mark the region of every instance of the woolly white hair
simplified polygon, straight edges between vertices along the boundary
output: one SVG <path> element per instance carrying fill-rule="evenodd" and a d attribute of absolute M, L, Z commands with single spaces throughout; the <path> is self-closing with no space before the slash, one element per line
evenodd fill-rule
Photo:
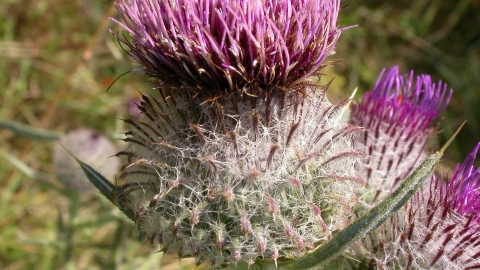
<path fill-rule="evenodd" d="M 142 106 L 143 116 L 134 120 L 127 120 L 132 129 L 127 139 L 131 143 L 129 151 L 118 153 L 128 159 L 118 187 L 118 200 L 121 205 L 134 210 L 137 227 L 148 234 L 151 241 L 158 241 L 165 250 L 177 250 L 180 257 L 194 256 L 198 263 L 209 261 L 213 267 L 242 260 L 251 263 L 259 257 L 276 262 L 278 258 L 294 259 L 330 239 L 332 232 L 344 228 L 353 214 L 351 208 L 357 202 L 354 190 L 364 183 L 355 172 L 355 163 L 363 155 L 352 147 L 354 137 L 358 134 L 358 128 L 346 125 L 343 113 L 348 101 L 333 105 L 326 99 L 325 89 L 318 87 L 307 87 L 304 95 L 296 91 L 282 92 L 277 89 L 266 93 L 264 98 L 230 95 L 204 102 L 170 94 L 169 89 L 163 88 L 156 98 L 144 96 Z"/>

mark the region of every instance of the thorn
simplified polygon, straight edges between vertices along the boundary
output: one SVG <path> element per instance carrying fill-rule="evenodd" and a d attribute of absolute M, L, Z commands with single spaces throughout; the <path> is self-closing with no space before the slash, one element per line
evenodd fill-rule
<path fill-rule="evenodd" d="M 354 97 L 355 96 L 358 89 L 358 87 L 356 87 L 353 91 L 350 97 L 349 98 L 348 103 L 343 107 L 341 112 L 340 115 L 343 116 L 344 116 L 350 106 L 351 103 Z"/>
<path fill-rule="evenodd" d="M 350 95 L 350 100 L 353 100 L 354 96 L 355 96 L 358 89 L 358 87 L 356 87 L 353 91 L 351 97 Z"/>
<path fill-rule="evenodd" d="M 448 147 L 458 134 L 464 125 L 467 121 L 465 120 L 453 135 L 445 144 L 438 152 L 441 154 L 443 154 L 447 147 Z"/>

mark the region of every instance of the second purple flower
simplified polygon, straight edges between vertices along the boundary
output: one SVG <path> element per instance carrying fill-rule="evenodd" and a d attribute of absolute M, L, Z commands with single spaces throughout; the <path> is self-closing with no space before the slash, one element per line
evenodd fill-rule
<path fill-rule="evenodd" d="M 373 191 L 371 196 L 363 197 L 367 203 L 371 203 L 395 190 L 399 183 L 414 171 L 428 154 L 425 150 L 425 146 L 434 133 L 436 125 L 433 121 L 444 109 L 449 102 L 452 90 L 448 90 L 447 85 L 440 82 L 434 83 L 429 75 L 424 74 L 414 77 L 413 71 L 408 74 L 400 74 L 398 67 L 392 67 L 381 72 L 372 90 L 364 95 L 363 100 L 358 104 L 353 105 L 352 109 L 351 124 L 364 127 L 364 133 L 360 136 L 355 145 L 356 149 L 363 151 L 368 155 L 360 165 L 361 176 L 365 178 L 368 190 Z"/>

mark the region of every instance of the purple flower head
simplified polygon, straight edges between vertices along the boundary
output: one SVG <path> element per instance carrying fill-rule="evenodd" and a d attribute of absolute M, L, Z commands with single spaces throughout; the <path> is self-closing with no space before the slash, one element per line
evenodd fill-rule
<path fill-rule="evenodd" d="M 381 248 L 375 251 L 374 259 L 377 263 L 388 267 L 393 266 L 405 269 L 412 267 L 416 269 L 478 269 L 480 265 L 480 254 L 478 250 L 480 235 L 480 167 L 474 168 L 474 162 L 480 146 L 479 142 L 463 163 L 457 165 L 450 179 L 437 175 L 432 175 L 429 181 L 425 182 L 419 190 L 404 207 L 379 229 L 370 235 L 370 241 L 374 243 L 380 242 L 385 243 Z M 367 249 L 374 250 L 373 246 L 368 246 Z"/>
<path fill-rule="evenodd" d="M 372 250 L 375 263 L 387 269 L 478 269 L 480 265 L 480 253 L 478 249 L 480 234 L 480 225 L 478 221 L 478 215 L 472 213 L 473 208 L 469 207 L 467 211 L 459 211 L 452 202 L 453 196 L 462 201 L 461 189 L 456 189 L 468 181 L 463 181 L 473 176 L 475 181 L 479 177 L 467 172 L 469 167 L 471 168 L 475 153 L 467 158 L 466 162 L 455 171 L 461 175 L 454 174 L 448 184 L 444 176 L 432 175 L 409 201 L 404 208 L 400 209 L 392 218 L 375 231 L 369 235 L 368 240 L 364 241 L 368 250 Z M 382 243 L 380 247 L 375 247 L 370 243 Z M 473 202 L 475 199 L 466 198 L 465 201 Z M 472 187 L 471 192 L 478 193 Z M 463 180 L 457 182 L 456 177 Z M 474 151 L 478 151 L 478 147 Z"/>
<path fill-rule="evenodd" d="M 446 202 L 450 207 L 451 209 L 464 216 L 472 216 L 475 221 L 480 224 L 480 167 L 474 169 L 474 163 L 478 151 L 480 147 L 480 142 L 468 156 L 462 164 L 457 165 L 449 182 L 446 189 L 447 197 Z"/>
<path fill-rule="evenodd" d="M 415 79 L 413 70 L 408 74 L 400 75 L 399 68 L 395 66 L 388 69 L 383 69 L 378 78 L 372 91 L 365 93 L 363 100 L 359 105 L 359 113 L 364 114 L 373 115 L 379 120 L 390 123 L 394 125 L 403 126 L 410 130 L 418 129 L 425 130 L 436 117 L 444 110 L 450 99 L 452 92 L 451 88 L 447 94 L 447 85 L 441 82 L 433 83 L 431 77 L 426 74 L 419 75 Z"/>
<path fill-rule="evenodd" d="M 123 22 L 112 19 L 124 28 L 132 36 L 133 41 L 120 40 L 129 47 L 131 56 L 142 66 L 142 70 L 161 83 L 177 86 L 185 86 L 207 88 L 215 94 L 241 89 L 247 85 L 252 85 L 262 88 L 270 86 L 288 87 L 304 82 L 322 67 L 326 57 L 333 52 L 334 46 L 342 30 L 337 28 L 337 16 L 340 9 L 339 0 L 220 0 L 216 1 L 208 0 L 119 0 L 116 5 Z"/>
<path fill-rule="evenodd" d="M 452 93 L 451 89 L 447 91 L 447 85 L 441 82 L 433 83 L 430 76 L 425 74 L 414 77 L 413 70 L 409 74 L 401 75 L 397 66 L 381 71 L 372 91 L 365 93 L 362 102 L 353 105 L 352 109 L 351 124 L 364 127 L 364 133 L 356 143 L 356 148 L 364 152 L 369 156 L 360 166 L 361 176 L 367 180 L 367 189 L 376 191 L 372 198 L 368 198 L 366 202 L 370 203 L 378 199 L 381 194 L 385 195 L 394 190 L 398 183 L 408 176 L 426 156 L 424 149 L 436 126 L 430 123 L 443 111 L 448 103 Z"/>

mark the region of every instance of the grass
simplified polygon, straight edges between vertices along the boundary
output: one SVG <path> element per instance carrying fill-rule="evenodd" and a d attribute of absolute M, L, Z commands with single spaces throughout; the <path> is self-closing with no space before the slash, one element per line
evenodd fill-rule
<path fill-rule="evenodd" d="M 128 117 L 127 99 L 135 97 L 137 90 L 144 91 L 150 87 L 142 75 L 133 72 L 123 76 L 107 91 L 108 86 L 120 75 L 134 67 L 107 29 L 120 30 L 107 17 L 117 16 L 112 1 L 74 0 L 4 0 L 0 5 L 0 120 L 13 120 L 36 128 L 62 133 L 75 128 L 86 127 L 95 129 L 117 139 L 127 128 L 119 119 Z M 450 167 L 464 158 L 480 139 L 480 125 L 477 119 L 480 114 L 480 98 L 478 94 L 480 82 L 480 29 L 471 25 L 480 25 L 480 2 L 472 0 L 451 1 L 431 0 L 414 1 L 353 1 L 341 12 L 340 21 L 341 26 L 356 24 L 360 26 L 344 32 L 338 43 L 335 65 L 327 70 L 338 77 L 332 87 L 332 98 L 345 98 L 356 86 L 361 91 L 371 88 L 378 73 L 384 66 L 399 65 L 405 73 L 410 69 L 429 74 L 448 83 L 454 90 L 454 96 L 445 114 L 437 144 L 443 143 L 466 118 L 468 123 L 454 144 L 447 150 L 444 164 Z M 5 129 L 0 129 L 1 142 L 0 147 L 0 205 L 4 206 L 0 214 L 0 269 L 159 269 L 163 255 L 139 239 L 133 225 L 127 220 L 104 199 L 96 195 L 74 194 L 65 190 L 55 179 L 51 162 L 52 142 L 19 137 Z M 170 257 L 163 260 L 164 269 L 177 269 L 177 262 Z M 120 148 L 126 146 L 117 141 Z"/>

